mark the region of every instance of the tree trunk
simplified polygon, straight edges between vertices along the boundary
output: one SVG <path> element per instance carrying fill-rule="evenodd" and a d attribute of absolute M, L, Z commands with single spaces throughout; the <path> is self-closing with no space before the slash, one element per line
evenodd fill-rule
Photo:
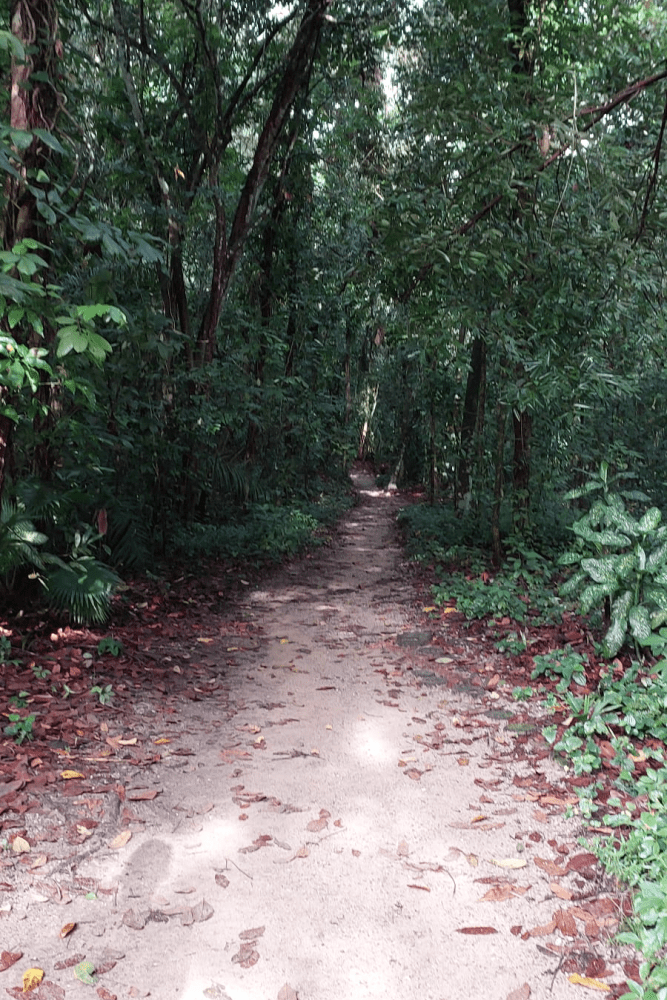
<path fill-rule="evenodd" d="M 532 415 L 526 411 L 518 413 L 514 410 L 513 415 L 514 449 L 513 454 L 513 495 L 514 517 L 514 530 L 520 533 L 527 531 L 530 525 L 530 459 L 532 428 Z"/>
<path fill-rule="evenodd" d="M 493 564 L 497 567 L 502 564 L 502 547 L 500 527 L 500 519 L 504 482 L 504 455 L 507 409 L 506 404 L 499 400 L 496 406 L 497 440 L 496 451 L 494 493 L 491 519 Z"/>
<path fill-rule="evenodd" d="M 484 409 L 486 370 L 486 343 L 481 337 L 476 337 L 472 344 L 470 368 L 468 372 L 460 434 L 460 451 L 458 475 L 457 493 L 464 501 L 470 490 L 470 473 L 471 457 L 475 436 L 481 433 Z"/>

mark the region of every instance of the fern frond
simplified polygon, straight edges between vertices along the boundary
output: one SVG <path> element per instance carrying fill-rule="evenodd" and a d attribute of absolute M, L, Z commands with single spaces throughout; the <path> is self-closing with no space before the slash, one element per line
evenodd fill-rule
<path fill-rule="evenodd" d="M 88 556 L 83 556 L 66 564 L 59 560 L 52 560 L 56 567 L 46 577 L 46 589 L 50 603 L 54 608 L 68 612 L 76 624 L 101 624 L 109 617 L 111 600 L 121 581 L 117 574 L 109 567 Z"/>

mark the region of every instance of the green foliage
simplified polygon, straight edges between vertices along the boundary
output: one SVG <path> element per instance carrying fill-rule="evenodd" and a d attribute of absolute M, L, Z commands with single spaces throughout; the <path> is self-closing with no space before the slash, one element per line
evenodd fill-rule
<path fill-rule="evenodd" d="M 124 651 L 123 641 L 112 636 L 104 636 L 99 642 L 97 648 L 97 653 L 99 657 L 107 653 L 115 657 L 121 655 Z"/>
<path fill-rule="evenodd" d="M 9 665 L 18 665 L 20 661 L 16 658 L 12 657 L 12 646 L 9 637 L 4 635 L 0 635 L 0 666 Z"/>
<path fill-rule="evenodd" d="M 661 524 L 662 516 L 659 508 L 651 507 L 641 516 L 634 517 L 624 502 L 647 501 L 647 497 L 639 491 L 612 492 L 607 481 L 608 465 L 602 462 L 600 475 L 591 479 L 585 486 L 568 494 L 567 498 L 576 499 L 601 490 L 602 497 L 593 502 L 588 512 L 575 522 L 572 529 L 577 536 L 577 547 L 561 557 L 560 564 L 579 567 L 561 588 L 562 596 L 577 595 L 581 613 L 586 614 L 596 605 L 607 602 L 610 610 L 610 624 L 603 641 L 603 654 L 611 659 L 629 637 L 638 645 L 650 639 L 652 631 L 667 622 L 667 526 Z"/>
<path fill-rule="evenodd" d="M 109 704 L 113 700 L 114 693 L 112 684 L 108 684 L 106 685 L 95 685 L 90 690 L 90 694 L 98 696 L 99 703 L 103 705 Z"/>
<path fill-rule="evenodd" d="M 36 712 L 24 717 L 17 713 L 8 713 L 7 717 L 10 723 L 4 727 L 4 732 L 8 735 L 13 737 L 16 744 L 21 745 L 26 739 L 30 741 L 33 737 L 33 727 L 36 717 Z"/>
<path fill-rule="evenodd" d="M 557 676 L 561 678 L 557 686 L 557 690 L 562 693 L 568 689 L 572 681 L 582 686 L 586 683 L 585 665 L 586 660 L 568 645 L 564 650 L 554 650 L 542 655 L 535 655 L 533 659 L 534 667 L 531 676 L 533 680 L 541 676 Z"/>
<path fill-rule="evenodd" d="M 37 530 L 21 502 L 12 502 L 3 497 L 0 513 L 0 577 L 6 590 L 10 590 L 17 570 L 25 566 L 42 569 L 43 563 L 38 548 L 46 543 L 48 537 Z"/>

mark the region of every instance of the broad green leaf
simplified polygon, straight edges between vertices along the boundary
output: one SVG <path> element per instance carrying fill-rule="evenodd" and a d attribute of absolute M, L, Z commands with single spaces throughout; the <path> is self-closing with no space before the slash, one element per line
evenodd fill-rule
<path fill-rule="evenodd" d="M 615 582 L 617 577 L 616 568 L 618 557 L 610 555 L 597 558 L 592 558 L 582 559 L 581 564 L 582 568 L 587 572 L 596 583 L 603 583 L 611 586 Z"/>
<path fill-rule="evenodd" d="M 612 603 L 611 608 L 611 615 L 612 621 L 621 621 L 626 624 L 629 611 L 632 606 L 634 597 L 633 592 L 628 589 L 616 597 Z"/>
<path fill-rule="evenodd" d="M 656 507 L 652 507 L 643 515 L 638 524 L 639 530 L 643 533 L 655 530 L 658 526 L 661 520 L 661 511 Z"/>
<path fill-rule="evenodd" d="M 647 570 L 654 570 L 661 566 L 667 562 L 667 543 L 666 541 L 650 552 L 647 558 L 646 567 Z"/>
<path fill-rule="evenodd" d="M 628 614 L 628 621 L 631 635 L 640 642 L 649 637 L 652 632 L 650 618 L 647 608 L 642 605 L 631 608 Z"/>
<path fill-rule="evenodd" d="M 25 151 L 31 146 L 33 140 L 33 136 L 31 132 L 23 129 L 16 129 L 12 128 L 10 131 L 10 138 L 12 143 L 18 150 Z"/>
<path fill-rule="evenodd" d="M 39 128 L 34 128 L 32 133 L 36 136 L 47 146 L 54 151 L 61 154 L 65 154 L 66 151 L 56 137 L 49 131 Z"/>
<path fill-rule="evenodd" d="M 609 658 L 613 657 L 617 654 L 623 643 L 627 632 L 627 618 L 614 620 L 604 638 L 602 646 L 604 655 Z"/>
<path fill-rule="evenodd" d="M 579 607 L 582 614 L 587 614 L 592 608 L 600 605 L 606 596 L 610 596 L 610 588 L 605 584 L 591 584 L 582 591 L 579 600 Z"/>
<path fill-rule="evenodd" d="M 75 326 L 62 327 L 58 334 L 58 339 L 57 356 L 60 358 L 65 356 L 73 350 L 77 353 L 83 353 L 86 349 L 88 345 L 88 337 Z"/>
<path fill-rule="evenodd" d="M 588 574 L 584 570 L 579 570 L 562 585 L 559 592 L 563 596 L 567 596 L 575 592 L 583 581 L 587 578 Z"/>

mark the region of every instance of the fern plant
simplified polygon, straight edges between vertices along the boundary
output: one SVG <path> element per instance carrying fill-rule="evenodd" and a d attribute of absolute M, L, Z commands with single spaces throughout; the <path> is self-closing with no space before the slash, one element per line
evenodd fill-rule
<path fill-rule="evenodd" d="M 50 606 L 69 613 L 76 624 L 101 624 L 109 617 L 112 597 L 121 583 L 121 579 L 113 569 L 95 558 L 92 554 L 91 547 L 102 538 L 89 525 L 83 533 L 76 532 L 70 559 L 66 562 L 56 556 L 46 556 L 44 560 L 49 567 L 45 581 Z"/>
<path fill-rule="evenodd" d="M 10 590 L 17 570 L 25 566 L 31 566 L 37 569 L 43 569 L 43 562 L 37 547 L 46 543 L 47 537 L 36 529 L 23 504 L 3 499 L 0 512 L 0 578 L 4 581 L 5 589 Z"/>

